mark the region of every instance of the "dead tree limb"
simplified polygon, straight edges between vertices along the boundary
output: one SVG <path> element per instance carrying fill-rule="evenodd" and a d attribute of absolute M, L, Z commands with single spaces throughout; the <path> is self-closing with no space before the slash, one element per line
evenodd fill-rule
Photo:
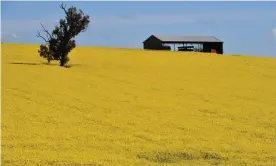
<path fill-rule="evenodd" d="M 40 31 L 37 31 L 37 35 L 35 36 L 42 38 L 45 42 L 49 42 L 49 38 L 47 41 L 42 35 L 41 37 Z"/>
<path fill-rule="evenodd" d="M 42 26 L 43 30 L 48 36 L 47 37 L 49 41 L 49 37 L 48 37 L 49 35 L 51 39 L 52 37 L 52 36 L 49 32 L 49 31 L 45 29 L 45 28 L 42 24 L 42 23 L 39 24 Z"/>

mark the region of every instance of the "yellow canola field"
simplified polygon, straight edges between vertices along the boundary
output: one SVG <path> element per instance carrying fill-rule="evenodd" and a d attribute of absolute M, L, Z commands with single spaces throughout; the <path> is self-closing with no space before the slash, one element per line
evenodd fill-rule
<path fill-rule="evenodd" d="M 245 56 L 218 55 L 210 54 L 161 51 L 148 51 L 137 49 L 102 48 L 88 47 L 78 47 L 70 53 L 70 68 L 59 67 L 57 61 L 49 65 L 45 64 L 46 60 L 39 57 L 37 51 L 40 45 L 2 44 L 2 99 L 1 103 L 2 111 L 1 129 L 2 165 L 22 166 L 29 165 L 119 165 L 127 166 L 134 165 L 262 165 L 272 166 L 276 164 L 276 58 Z"/>

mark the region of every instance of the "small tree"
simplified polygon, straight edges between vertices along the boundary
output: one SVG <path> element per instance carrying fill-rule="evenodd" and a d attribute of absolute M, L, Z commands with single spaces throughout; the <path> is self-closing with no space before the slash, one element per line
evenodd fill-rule
<path fill-rule="evenodd" d="M 84 14 L 81 10 L 77 10 L 77 8 L 73 6 L 66 10 L 66 6 L 62 3 L 60 7 L 65 13 L 65 19 L 60 19 L 59 24 L 59 26 L 55 26 L 52 32 L 51 33 L 41 24 L 44 33 L 45 32 L 47 37 L 43 37 L 40 33 L 40 31 L 37 31 L 37 37 L 39 37 L 43 39 L 46 43 L 47 44 L 41 44 L 39 49 L 38 51 L 39 55 L 47 60 L 49 64 L 51 60 L 56 60 L 60 61 L 60 66 L 64 66 L 68 63 L 69 59 L 68 55 L 70 51 L 76 47 L 74 37 L 76 37 L 80 32 L 84 32 L 87 28 L 89 23 L 90 23 L 89 16 Z"/>

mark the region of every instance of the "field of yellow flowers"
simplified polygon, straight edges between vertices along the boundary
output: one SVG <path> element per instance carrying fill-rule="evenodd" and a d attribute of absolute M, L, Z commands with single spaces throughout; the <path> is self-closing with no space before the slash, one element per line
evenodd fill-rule
<path fill-rule="evenodd" d="M 2 165 L 22 166 L 27 165 L 138 165 L 262 165 L 272 166 L 276 164 L 276 58 L 245 56 L 217 55 L 211 54 L 159 51 L 149 51 L 134 49 L 100 48 L 78 47 L 70 53 L 70 68 L 59 67 L 57 62 L 47 65 L 45 60 L 39 57 L 37 51 L 40 45 L 2 44 L 1 59 L 2 72 L 1 131 Z"/>

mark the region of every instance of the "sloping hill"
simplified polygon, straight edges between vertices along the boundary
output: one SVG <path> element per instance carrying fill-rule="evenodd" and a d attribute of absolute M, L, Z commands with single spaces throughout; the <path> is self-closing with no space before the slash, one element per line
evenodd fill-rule
<path fill-rule="evenodd" d="M 50 65 L 43 64 L 45 60 L 41 59 L 37 53 L 38 45 L 31 45 L 2 44 L 2 165 L 60 165 L 86 164 L 95 165 L 158 165 L 162 164 L 175 165 L 232 165 L 276 165 L 276 59 L 244 56 L 225 56 L 208 54 L 159 51 L 149 51 L 126 49 L 77 47 L 70 55 L 71 68 L 58 67 L 57 63 Z"/>

